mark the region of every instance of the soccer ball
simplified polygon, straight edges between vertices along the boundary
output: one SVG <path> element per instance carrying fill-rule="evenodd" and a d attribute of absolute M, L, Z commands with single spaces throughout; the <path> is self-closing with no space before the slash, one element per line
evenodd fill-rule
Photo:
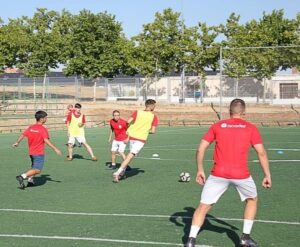
<path fill-rule="evenodd" d="M 182 172 L 180 175 L 180 181 L 183 182 L 189 182 L 191 179 L 191 177 L 189 173 L 187 172 Z"/>

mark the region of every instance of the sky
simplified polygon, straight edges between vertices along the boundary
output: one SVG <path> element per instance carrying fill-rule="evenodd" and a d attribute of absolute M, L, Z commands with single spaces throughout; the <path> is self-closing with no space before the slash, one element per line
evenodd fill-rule
<path fill-rule="evenodd" d="M 0 17 L 6 24 L 9 18 L 14 19 L 23 16 L 27 16 L 31 17 L 37 8 L 45 8 L 58 11 L 65 9 L 74 14 L 78 14 L 80 10 L 87 9 L 95 13 L 107 11 L 109 13 L 115 15 L 117 21 L 121 23 L 125 34 L 129 38 L 142 32 L 144 24 L 153 22 L 156 12 L 162 12 L 165 8 L 170 8 L 174 11 L 183 13 L 184 20 L 187 26 L 193 26 L 200 22 L 205 22 L 209 25 L 217 25 L 225 22 L 229 15 L 233 12 L 241 16 L 241 24 L 253 19 L 260 19 L 264 11 L 270 13 L 274 10 L 284 9 L 285 17 L 290 19 L 295 18 L 300 11 L 300 0 L 205 0 L 114 0 L 16 0 L 12 1 L 4 0 L 0 0 Z"/>

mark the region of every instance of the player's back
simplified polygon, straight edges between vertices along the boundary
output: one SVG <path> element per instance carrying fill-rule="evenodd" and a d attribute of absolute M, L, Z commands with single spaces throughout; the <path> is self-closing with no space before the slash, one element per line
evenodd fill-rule
<path fill-rule="evenodd" d="M 22 134 L 28 139 L 29 151 L 30 154 L 44 154 L 44 140 L 45 138 L 49 138 L 47 129 L 42 125 L 40 124 L 36 124 L 29 126 Z"/>
<path fill-rule="evenodd" d="M 235 178 L 245 178 L 250 176 L 247 163 L 249 148 L 253 145 L 262 142 L 260 135 L 256 127 L 252 124 L 242 119 L 236 118 L 232 118 L 228 119 L 222 120 L 214 124 L 210 130 L 211 134 L 204 136 L 204 139 L 211 141 L 214 139 L 216 143 L 215 146 L 214 156 L 215 166 L 213 167 L 212 174 L 217 176 Z M 208 135 L 213 135 L 213 139 L 211 136 Z"/>

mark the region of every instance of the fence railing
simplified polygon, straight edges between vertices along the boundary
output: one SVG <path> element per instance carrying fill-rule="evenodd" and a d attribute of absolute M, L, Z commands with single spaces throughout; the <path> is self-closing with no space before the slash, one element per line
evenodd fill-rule
<path fill-rule="evenodd" d="M 0 78 L 0 101 L 4 102 L 8 101 L 51 102 L 67 100 L 84 101 L 102 101 L 133 100 L 142 101 L 148 98 L 153 98 L 158 101 L 172 103 L 208 103 L 212 102 L 217 103 L 230 101 L 236 97 L 244 98 L 247 102 L 278 104 L 300 104 L 300 75 L 294 75 L 276 76 L 269 80 L 258 81 L 251 77 L 231 78 L 224 76 L 212 75 L 202 79 L 196 76 L 176 77 L 144 78 L 114 78 L 110 79 L 104 78 L 92 79 L 73 77 L 54 77 L 32 78 L 21 77 L 13 78 Z"/>

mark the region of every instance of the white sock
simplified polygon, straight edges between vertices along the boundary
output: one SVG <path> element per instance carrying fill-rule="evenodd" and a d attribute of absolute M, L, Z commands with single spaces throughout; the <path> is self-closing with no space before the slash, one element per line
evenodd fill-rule
<path fill-rule="evenodd" d="M 28 178 L 27 177 L 26 173 L 25 173 L 21 175 L 23 178 L 24 179 Z"/>
<path fill-rule="evenodd" d="M 243 233 L 246 234 L 250 234 L 250 232 L 251 232 L 254 221 L 252 220 L 244 219 L 243 229 Z"/>
<path fill-rule="evenodd" d="M 110 165 L 115 166 L 116 166 L 116 163 L 113 163 Z"/>
<path fill-rule="evenodd" d="M 200 229 L 200 227 L 196 225 L 192 225 L 190 229 L 189 237 L 191 237 L 196 238 Z"/>

